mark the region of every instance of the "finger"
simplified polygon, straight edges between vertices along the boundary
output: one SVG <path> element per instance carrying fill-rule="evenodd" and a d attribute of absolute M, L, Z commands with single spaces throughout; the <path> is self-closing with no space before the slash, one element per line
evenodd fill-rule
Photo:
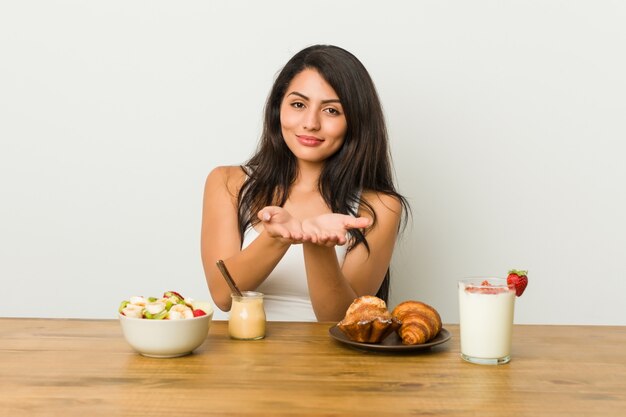
<path fill-rule="evenodd" d="M 341 235 L 336 235 L 335 237 L 335 241 L 337 245 L 341 246 L 345 244 L 347 241 L 346 237 Z"/>
<path fill-rule="evenodd" d="M 365 228 L 370 226 L 371 222 L 372 221 L 368 218 L 364 217 L 360 217 L 356 218 L 351 218 L 345 221 L 344 224 L 346 229 L 361 228 Z"/>
<path fill-rule="evenodd" d="M 264 222 L 267 222 L 271 220 L 271 212 L 270 214 L 269 210 L 263 209 L 259 211 L 257 215 L 258 219 Z"/>
<path fill-rule="evenodd" d="M 326 246 L 330 243 L 331 246 L 334 246 L 334 242 L 332 238 L 332 236 L 325 232 L 321 234 L 318 239 L 318 244 Z"/>
<path fill-rule="evenodd" d="M 335 244 L 340 246 L 346 243 L 346 237 L 343 235 L 338 233 L 333 236 L 333 239 L 332 239 Z"/>
<path fill-rule="evenodd" d="M 371 226 L 372 222 L 373 221 L 369 218 L 365 217 L 358 217 L 360 218 L 356 218 L 354 222 L 355 224 L 355 228 L 365 228 Z"/>
<path fill-rule="evenodd" d="M 279 212 L 280 208 L 275 206 L 267 206 L 262 209 L 261 209 L 257 215 L 260 220 L 267 222 L 271 220 L 271 218 Z"/>

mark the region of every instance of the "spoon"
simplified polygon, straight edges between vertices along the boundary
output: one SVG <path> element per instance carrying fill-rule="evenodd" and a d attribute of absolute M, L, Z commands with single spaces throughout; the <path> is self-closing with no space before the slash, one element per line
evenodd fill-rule
<path fill-rule="evenodd" d="M 227 282 L 232 292 L 233 293 L 238 296 L 241 297 L 243 296 L 241 292 L 238 288 L 229 272 L 226 267 L 223 261 L 221 259 L 216 262 L 218 268 Z"/>

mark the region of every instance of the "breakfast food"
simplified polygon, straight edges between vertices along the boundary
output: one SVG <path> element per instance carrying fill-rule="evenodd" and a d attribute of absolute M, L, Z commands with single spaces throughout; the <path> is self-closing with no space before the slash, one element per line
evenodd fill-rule
<path fill-rule="evenodd" d="M 402 323 L 398 331 L 403 343 L 407 345 L 423 344 L 433 339 L 440 331 L 442 327 L 442 322 L 439 314 L 434 308 L 429 305 L 419 301 L 408 300 L 401 303 L 396 306 L 391 314 Z"/>
<path fill-rule="evenodd" d="M 528 284 L 527 270 L 516 270 L 514 269 L 509 271 L 507 279 L 507 284 L 511 287 L 515 289 L 517 297 L 521 296 L 525 290 Z"/>
<path fill-rule="evenodd" d="M 393 312 L 389 312 L 385 303 L 382 299 L 372 296 L 363 296 L 356 299 L 347 310 L 344 319 L 336 326 L 353 341 L 365 343 L 379 343 L 396 330 L 404 345 L 414 345 L 426 343 L 436 337 L 442 329 L 442 322 L 439 314 L 435 308 L 423 302 L 410 300 L 404 301 L 397 305 Z"/>
<path fill-rule="evenodd" d="M 460 281 L 459 289 L 460 339 L 462 357 L 469 362 L 478 363 L 496 364 L 507 363 L 510 359 L 516 289 L 504 279 L 490 278 L 488 279 L 471 279 Z"/>
<path fill-rule="evenodd" d="M 375 296 L 361 296 L 353 301 L 347 310 L 344 319 L 338 323 L 338 327 L 347 337 L 356 342 L 369 343 L 378 343 L 394 331 L 398 329 L 401 325 L 400 321 L 391 315 L 387 308 L 385 301 Z"/>
<path fill-rule="evenodd" d="M 266 331 L 266 316 L 264 308 L 264 296 L 261 292 L 243 291 L 241 297 L 234 294 L 232 296 L 232 301 L 228 324 L 229 336 L 234 339 L 243 340 L 255 340 L 264 338 Z"/>
<path fill-rule="evenodd" d="M 186 299 L 181 295 L 174 291 L 166 291 L 161 298 L 137 296 L 130 297 L 130 299 L 122 301 L 118 310 L 123 316 L 134 318 L 140 318 L 156 320 L 173 320 L 191 318 L 206 315 L 206 313 L 203 309 L 195 308 L 191 299 Z"/>

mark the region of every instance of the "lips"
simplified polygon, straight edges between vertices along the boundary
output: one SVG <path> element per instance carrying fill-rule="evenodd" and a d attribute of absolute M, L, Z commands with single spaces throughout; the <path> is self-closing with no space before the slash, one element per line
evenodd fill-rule
<path fill-rule="evenodd" d="M 311 147 L 315 147 L 320 145 L 324 142 L 323 139 L 318 138 L 313 136 L 301 135 L 296 135 L 297 138 L 299 142 L 300 143 L 305 146 Z"/>

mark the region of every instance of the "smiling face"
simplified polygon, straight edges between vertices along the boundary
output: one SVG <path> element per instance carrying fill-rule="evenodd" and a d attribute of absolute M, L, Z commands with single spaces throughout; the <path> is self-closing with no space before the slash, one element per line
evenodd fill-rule
<path fill-rule="evenodd" d="M 290 83 L 281 104 L 280 113 L 281 131 L 286 144 L 300 162 L 321 163 L 336 152 L 342 146 L 347 129 L 347 124 L 342 105 L 335 91 L 315 69 L 305 69 L 294 77 Z"/>

